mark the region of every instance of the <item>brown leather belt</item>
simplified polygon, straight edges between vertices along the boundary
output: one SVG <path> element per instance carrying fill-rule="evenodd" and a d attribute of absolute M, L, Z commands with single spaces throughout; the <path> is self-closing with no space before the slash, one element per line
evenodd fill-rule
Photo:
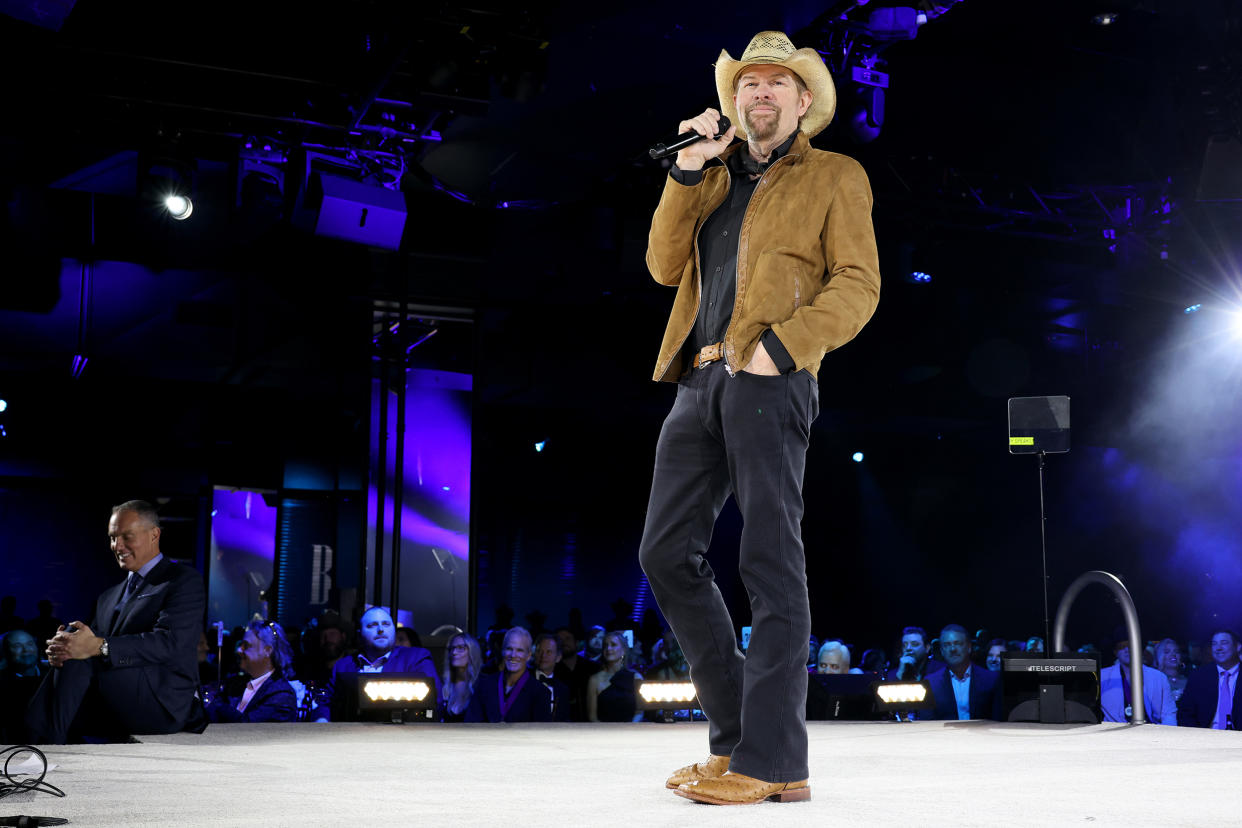
<path fill-rule="evenodd" d="M 713 362 L 721 360 L 725 358 L 724 347 L 724 342 L 709 345 L 704 347 L 693 357 L 692 364 L 694 368 L 702 368 Z"/>

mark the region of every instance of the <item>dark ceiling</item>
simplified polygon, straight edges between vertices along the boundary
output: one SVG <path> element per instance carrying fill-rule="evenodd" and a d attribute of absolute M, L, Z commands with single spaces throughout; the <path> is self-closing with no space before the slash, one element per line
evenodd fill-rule
<path fill-rule="evenodd" d="M 414 338 L 436 333 L 411 353 L 416 365 L 473 372 L 482 405 L 550 410 L 606 405 L 612 416 L 658 415 L 665 400 L 646 380 L 671 294 L 649 283 L 642 262 L 646 226 L 665 172 L 643 152 L 682 118 L 712 103 L 711 65 L 721 47 L 737 56 L 755 30 L 779 27 L 826 53 L 840 89 L 839 117 L 815 144 L 858 157 L 871 176 L 885 290 L 876 321 L 827 370 L 834 381 L 858 391 L 838 416 L 870 428 L 916 431 L 977 422 L 980 410 L 1011 394 L 1069 390 L 1088 395 L 1118 392 L 1158 331 L 1215 278 L 1206 267 L 1236 222 L 1227 185 L 1209 168 L 1212 204 L 1198 199 L 1208 141 L 1237 140 L 1239 11 L 1234 3 L 1163 0 L 909 3 L 929 17 L 913 39 L 875 35 L 875 16 L 898 3 L 663 4 L 341 2 L 324 7 L 290 3 L 60 3 L 65 19 L 31 21 L 47 5 L 7 0 L 0 8 L 0 54 L 10 95 L 0 138 L 7 214 L 2 366 L 10 380 L 74 396 L 73 383 L 112 384 L 120 375 L 158 380 L 176 400 L 233 399 L 245 409 L 290 390 L 334 400 L 367 365 L 370 340 L 406 300 Z M 410 216 L 399 251 L 318 238 L 296 223 L 312 158 L 404 193 Z M 199 214 L 175 227 L 146 204 L 138 175 L 158 157 L 192 166 Z M 868 54 L 891 79 L 879 137 L 863 142 L 855 129 L 861 90 L 849 70 Z M 245 202 L 238 181 L 256 167 L 276 172 L 284 192 L 268 202 Z M 72 356 L 89 351 L 90 367 L 72 380 Z M 930 286 L 907 281 L 913 269 L 934 273 Z M 572 401 L 563 395 L 566 378 L 578 378 Z"/>

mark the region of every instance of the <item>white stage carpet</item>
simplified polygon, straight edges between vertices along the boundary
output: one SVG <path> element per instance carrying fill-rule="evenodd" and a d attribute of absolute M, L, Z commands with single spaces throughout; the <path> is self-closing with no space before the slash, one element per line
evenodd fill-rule
<path fill-rule="evenodd" d="M 47 778 L 68 794 L 64 800 L 32 792 L 0 799 L 0 815 L 55 815 L 81 826 L 530 826 L 824 826 L 1221 826 L 1242 824 L 1238 789 L 1242 775 L 1242 733 L 1155 726 L 1038 726 L 981 722 L 877 723 L 809 723 L 812 797 L 809 802 L 738 807 L 705 806 L 681 798 L 662 787 L 666 775 L 678 766 L 706 757 L 706 725 L 700 723 L 588 725 L 390 725 L 368 724 L 211 725 L 205 734 L 143 737 L 143 744 L 47 747 L 48 760 L 58 766 Z"/>

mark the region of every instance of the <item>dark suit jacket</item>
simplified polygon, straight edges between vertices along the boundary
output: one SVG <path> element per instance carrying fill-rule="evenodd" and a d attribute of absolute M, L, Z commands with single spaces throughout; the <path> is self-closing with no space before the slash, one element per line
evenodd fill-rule
<path fill-rule="evenodd" d="M 1190 673 L 1185 689 L 1178 703 L 1177 725 L 1184 726 L 1210 728 L 1214 722 L 1219 698 L 1219 671 L 1214 663 L 1199 668 Z M 1237 692 L 1237 683 L 1242 683 L 1242 671 L 1240 671 L 1235 683 L 1231 717 L 1235 729 L 1242 729 L 1242 694 Z"/>
<path fill-rule="evenodd" d="M 945 669 L 945 664 L 933 658 L 929 658 L 924 667 L 924 674 L 917 680 L 931 680 L 935 674 Z M 885 674 L 885 681 L 914 680 L 912 679 L 898 679 L 898 667 L 894 666 Z"/>
<path fill-rule="evenodd" d="M 244 711 L 238 711 L 237 706 L 241 699 L 241 695 L 233 697 L 220 696 L 206 709 L 210 722 L 247 723 L 270 722 L 292 722 L 297 720 L 297 701 L 295 692 L 287 680 L 273 675 L 262 684 L 251 699 Z"/>
<path fill-rule="evenodd" d="M 482 675 L 476 683 L 470 705 L 466 712 L 465 722 L 554 722 L 554 700 L 550 695 L 547 687 L 537 680 L 533 670 L 528 670 L 525 684 L 518 693 L 507 713 L 502 718 L 501 709 L 501 684 L 504 680 L 504 673 Z"/>
<path fill-rule="evenodd" d="M 560 722 L 570 722 L 572 705 L 570 688 L 554 674 L 553 676 L 546 676 L 539 680 L 543 685 L 553 707 L 553 713 L 552 720 Z M 536 677 L 536 671 L 531 669 L 532 677 Z"/>
<path fill-rule="evenodd" d="M 110 656 L 103 660 L 97 675 L 100 693 L 114 710 L 122 711 L 132 733 L 144 733 L 145 717 L 137 701 L 152 696 L 174 721 L 184 724 L 190 714 L 198 684 L 197 649 L 206 603 L 203 580 L 198 572 L 164 557 L 148 574 L 141 589 L 126 602 L 114 619 L 114 609 L 124 590 L 124 581 L 100 594 L 91 628 L 96 635 L 107 638 Z M 150 723 L 154 728 L 165 728 L 167 724 L 153 718 Z"/>
<path fill-rule="evenodd" d="M 969 695 L 969 711 L 971 719 L 988 719 L 1002 722 L 1002 707 L 1003 699 L 1001 690 L 1000 673 L 988 670 L 985 666 L 974 664 L 971 668 Z M 958 715 L 956 698 L 953 691 L 951 670 L 945 668 L 928 678 L 934 695 L 935 703 L 934 709 L 919 711 L 918 719 L 957 720 Z"/>

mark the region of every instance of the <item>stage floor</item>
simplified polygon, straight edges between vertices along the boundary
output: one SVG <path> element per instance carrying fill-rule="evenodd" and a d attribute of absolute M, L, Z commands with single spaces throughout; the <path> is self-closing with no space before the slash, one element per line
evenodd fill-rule
<path fill-rule="evenodd" d="M 1216 826 L 1240 824 L 1237 788 L 1242 775 L 1242 733 L 1155 726 L 1038 726 L 981 722 L 873 723 L 809 722 L 812 796 L 810 802 L 727 808 L 694 804 L 663 788 L 668 771 L 706 756 L 706 726 L 702 723 L 586 725 L 387 725 L 365 724 L 212 725 L 205 734 L 144 737 L 141 744 L 47 747 L 48 760 L 58 766 L 47 778 L 67 793 L 66 799 L 30 793 L 0 799 L 0 815 L 55 815 L 82 826 L 316 826 L 372 825 L 475 826 L 732 826 L 837 825 L 860 826 Z"/>

